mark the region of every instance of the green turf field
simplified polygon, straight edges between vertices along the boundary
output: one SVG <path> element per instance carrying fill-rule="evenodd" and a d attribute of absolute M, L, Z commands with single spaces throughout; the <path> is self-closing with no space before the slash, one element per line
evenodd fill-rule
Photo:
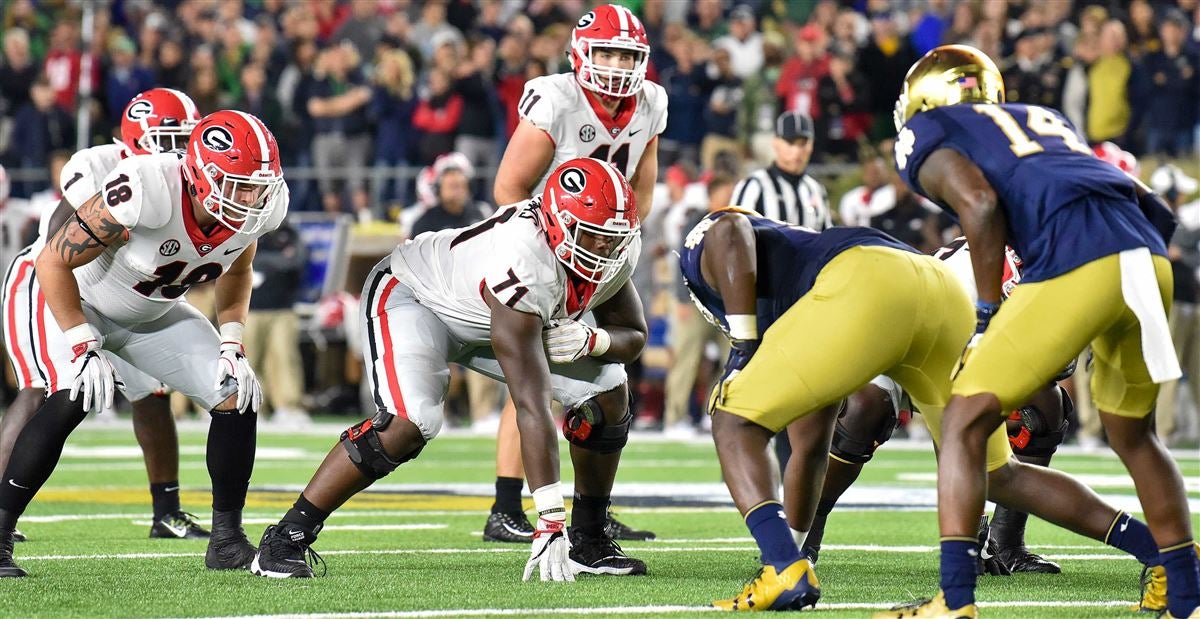
<path fill-rule="evenodd" d="M 204 542 L 148 540 L 149 498 L 139 453 L 126 421 L 116 426 L 86 425 L 73 435 L 58 469 L 20 524 L 32 541 L 17 545 L 17 559 L 32 575 L 25 579 L 0 581 L 0 616 L 181 617 L 258 615 L 396 617 L 517 616 L 683 616 L 703 612 L 712 599 L 731 596 L 756 569 L 756 548 L 723 491 L 711 442 L 657 442 L 634 435 L 618 480 L 618 513 L 627 523 L 659 532 L 659 541 L 625 544 L 626 551 L 647 561 L 650 576 L 635 578 L 587 578 L 574 584 L 519 582 L 528 549 L 479 541 L 493 478 L 494 443 L 488 438 L 445 436 L 432 443 L 421 456 L 334 515 L 316 547 L 328 564 L 328 576 L 308 581 L 271 581 L 240 573 L 215 573 L 203 569 Z M 935 592 L 937 576 L 936 519 L 932 509 L 934 463 L 928 451 L 895 445 L 883 448 L 846 499 L 851 507 L 833 514 L 818 570 L 824 590 L 818 616 L 865 617 L 872 609 Z M 1139 564 L 1091 540 L 1033 521 L 1028 535 L 1032 544 L 1064 566 L 1060 576 L 983 577 L 978 594 L 988 617 L 1133 617 L 1125 607 L 1137 599 Z M 327 431 L 301 434 L 260 433 L 259 453 L 246 514 L 252 541 L 289 506 L 339 432 L 331 425 Z M 1112 455 L 1059 454 L 1056 466 L 1085 476 L 1105 496 L 1127 504 L 1133 500 L 1131 484 Z M 183 505 L 207 521 L 209 515 L 203 429 L 181 430 Z M 1180 453 L 1194 507 L 1200 503 L 1200 454 Z"/>

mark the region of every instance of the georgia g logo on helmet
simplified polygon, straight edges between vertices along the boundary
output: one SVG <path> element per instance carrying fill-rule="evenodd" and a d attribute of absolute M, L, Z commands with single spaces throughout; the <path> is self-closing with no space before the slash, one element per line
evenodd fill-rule
<path fill-rule="evenodd" d="M 590 26 L 595 20 L 596 16 L 594 11 L 591 11 L 581 16 L 577 23 L 577 28 L 586 28 Z"/>
<path fill-rule="evenodd" d="M 586 187 L 587 179 L 583 171 L 577 168 L 572 167 L 561 172 L 559 176 L 559 184 L 564 190 L 577 195 L 582 193 Z"/>
<path fill-rule="evenodd" d="M 143 99 L 132 102 L 128 107 L 126 111 L 126 115 L 129 120 L 138 121 L 153 115 L 153 104 L 147 100 Z"/>
<path fill-rule="evenodd" d="M 229 130 L 222 126 L 217 125 L 213 125 L 204 130 L 201 136 L 201 143 L 210 150 L 216 152 L 225 152 L 229 150 L 233 147 L 234 141 L 233 137 Z"/>

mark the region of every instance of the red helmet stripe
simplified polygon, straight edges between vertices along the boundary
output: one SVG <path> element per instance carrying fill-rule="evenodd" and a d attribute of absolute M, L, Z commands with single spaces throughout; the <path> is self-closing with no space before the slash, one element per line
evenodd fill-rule
<path fill-rule="evenodd" d="M 267 173 L 270 169 L 271 161 L 265 126 L 254 116 L 241 111 L 234 112 L 244 118 L 252 129 L 259 145 L 259 153 L 262 158 L 260 170 Z"/>
<path fill-rule="evenodd" d="M 608 175 L 614 189 L 616 196 L 616 201 L 615 208 L 618 217 L 624 217 L 626 208 L 625 199 L 625 193 L 623 189 L 623 182 L 618 176 L 616 171 L 611 165 L 594 160 Z"/>

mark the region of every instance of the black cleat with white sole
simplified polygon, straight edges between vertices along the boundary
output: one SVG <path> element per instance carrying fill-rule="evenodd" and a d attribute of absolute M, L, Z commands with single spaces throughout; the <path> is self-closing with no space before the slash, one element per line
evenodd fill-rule
<path fill-rule="evenodd" d="M 324 562 L 316 552 L 311 549 L 310 544 L 316 539 L 303 530 L 285 523 L 267 527 L 261 539 L 259 548 L 250 566 L 250 571 L 256 576 L 279 579 L 290 578 L 311 578 L 315 576 L 313 568 L 319 561 L 324 569 Z"/>
<path fill-rule="evenodd" d="M 572 569 L 577 574 L 614 575 L 645 575 L 647 572 L 645 563 L 640 560 L 627 556 L 618 544 L 607 533 L 597 536 L 578 529 L 569 529 L 569 536 L 571 546 L 569 557 Z"/>
<path fill-rule="evenodd" d="M 489 515 L 482 537 L 483 541 L 513 543 L 523 543 L 528 544 L 532 542 L 534 528 L 524 512 L 497 512 Z"/>
<path fill-rule="evenodd" d="M 257 550 L 248 540 L 241 525 L 242 510 L 220 511 L 214 510 L 211 535 L 205 557 L 206 568 L 217 570 L 247 569 L 254 557 Z"/>
<path fill-rule="evenodd" d="M 0 529 L 0 578 L 15 578 L 27 576 L 27 572 L 15 563 L 13 556 L 14 534 L 14 530 L 10 529 Z"/>
<path fill-rule="evenodd" d="M 14 542 L 23 542 L 27 541 L 26 535 L 22 533 L 19 529 L 14 529 L 12 533 Z"/>
<path fill-rule="evenodd" d="M 210 538 L 210 532 L 202 527 L 197 521 L 195 515 L 184 511 L 175 511 L 154 522 L 151 526 L 149 537 L 153 539 L 206 539 Z"/>

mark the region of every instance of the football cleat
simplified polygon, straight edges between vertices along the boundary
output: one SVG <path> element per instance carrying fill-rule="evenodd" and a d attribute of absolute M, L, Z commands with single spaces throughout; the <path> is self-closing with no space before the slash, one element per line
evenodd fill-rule
<path fill-rule="evenodd" d="M 656 539 L 656 534 L 650 531 L 634 529 L 617 520 L 610 510 L 605 526 L 605 531 L 613 540 L 632 541 L 647 541 Z"/>
<path fill-rule="evenodd" d="M 151 526 L 149 537 L 156 539 L 206 539 L 210 537 L 210 532 L 202 527 L 196 520 L 196 515 L 183 511 L 175 511 L 154 522 Z"/>
<path fill-rule="evenodd" d="M 571 545 L 569 555 L 572 571 L 576 574 L 617 575 L 645 575 L 647 570 L 644 562 L 626 555 L 619 545 L 609 535 L 594 536 L 577 529 L 569 529 L 568 534 Z"/>
<path fill-rule="evenodd" d="M 874 614 L 872 619 L 978 619 L 979 613 L 976 604 L 970 604 L 957 609 L 949 609 L 946 603 L 943 592 L 939 591 L 936 597 L 918 600 L 909 604 L 900 605 L 883 612 Z"/>
<path fill-rule="evenodd" d="M 1168 587 L 1166 571 L 1163 566 L 1144 566 L 1140 579 L 1141 593 L 1139 604 L 1129 607 L 1133 611 L 1149 613 L 1166 613 L 1168 599 L 1167 595 Z M 1194 549 L 1200 557 L 1200 543 L 1194 543 Z"/>
<path fill-rule="evenodd" d="M 1130 609 L 1137 612 L 1154 613 L 1160 613 L 1165 612 L 1167 605 L 1167 577 L 1165 568 L 1161 566 L 1144 566 L 1140 577 L 1141 595 L 1139 603 L 1130 607 Z"/>
<path fill-rule="evenodd" d="M 1001 576 L 1008 576 L 1012 573 L 1007 563 L 999 558 L 997 544 L 990 536 L 990 528 L 987 516 L 983 515 L 978 526 L 977 535 L 980 547 L 977 569 L 977 575 L 987 574 Z"/>
<path fill-rule="evenodd" d="M 310 546 L 306 541 L 307 537 L 304 532 L 284 524 L 268 526 L 261 539 L 259 548 L 252 561 L 250 571 L 256 576 L 279 579 L 288 578 L 311 578 L 315 576 L 313 568 L 318 562 L 322 565 L 324 574 L 324 561 Z"/>
<path fill-rule="evenodd" d="M 14 529 L 12 533 L 12 537 L 14 542 L 23 542 L 27 541 L 26 535 L 22 533 L 19 529 Z"/>
<path fill-rule="evenodd" d="M 715 601 L 711 604 L 718 609 L 735 611 L 786 610 L 801 610 L 806 607 L 815 606 L 821 595 L 820 586 L 814 570 L 807 559 L 802 559 L 791 564 L 781 572 L 777 572 L 773 565 L 764 565 L 754 577 L 746 584 L 741 592 L 733 598 Z"/>
<path fill-rule="evenodd" d="M 27 572 L 15 563 L 13 556 L 14 534 L 14 530 L 0 530 L 0 578 L 17 578 L 27 576 Z"/>
<path fill-rule="evenodd" d="M 524 512 L 498 512 L 490 514 L 486 523 L 482 537 L 483 541 L 511 543 L 532 543 L 534 528 Z"/>
<path fill-rule="evenodd" d="M 232 569 L 244 569 L 248 567 L 256 554 L 256 548 L 249 542 L 241 525 L 241 510 L 224 512 L 214 511 L 211 534 L 205 557 L 206 568 L 217 570 Z"/>
<path fill-rule="evenodd" d="M 1007 566 L 1011 573 L 1032 573 L 1055 574 L 1061 573 L 1061 567 L 1056 563 L 1048 560 L 1041 556 L 1031 552 L 1026 547 L 1016 547 L 1014 548 L 1005 548 L 995 551 L 997 558 Z"/>

